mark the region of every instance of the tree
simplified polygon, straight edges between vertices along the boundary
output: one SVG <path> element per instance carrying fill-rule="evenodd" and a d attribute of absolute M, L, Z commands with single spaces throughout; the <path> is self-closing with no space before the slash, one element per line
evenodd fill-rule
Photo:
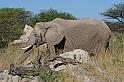
<path fill-rule="evenodd" d="M 2 48 L 8 45 L 8 43 L 13 41 L 14 40 L 19 38 L 19 37 L 22 33 L 22 29 L 23 29 L 25 24 L 27 24 L 29 19 L 31 15 L 32 14 L 28 11 L 26 11 L 22 8 L 1 8 L 0 11 L 0 48 Z"/>
<path fill-rule="evenodd" d="M 56 18 L 71 19 L 69 20 L 76 19 L 76 17 L 69 13 L 59 11 L 52 9 L 48 9 L 50 10 L 43 10 L 38 14 L 34 16 L 30 19 L 30 24 L 33 26 L 35 23 L 40 22 L 46 22 L 51 21 Z"/>
<path fill-rule="evenodd" d="M 38 22 L 47 22 L 52 20 L 56 18 L 72 19 L 76 19 L 76 17 L 75 17 L 71 14 L 70 13 L 62 12 L 52 9 L 46 10 L 42 10 L 39 14 L 33 15 L 32 14 L 30 11 L 26 11 L 25 9 L 21 8 L 1 8 L 0 11 L 0 48 L 6 47 L 8 44 L 9 43 L 16 39 L 18 39 L 22 33 L 23 27 L 24 29 L 25 24 L 31 25 L 32 27 Z"/>
<path fill-rule="evenodd" d="M 121 4 L 115 4 L 114 7 L 108 9 L 104 12 L 100 15 L 103 15 L 110 19 L 113 19 L 121 23 L 124 23 L 124 3 L 119 3 Z"/>

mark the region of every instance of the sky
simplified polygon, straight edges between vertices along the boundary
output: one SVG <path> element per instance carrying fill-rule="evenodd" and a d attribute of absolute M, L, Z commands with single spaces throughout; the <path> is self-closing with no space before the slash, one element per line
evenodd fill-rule
<path fill-rule="evenodd" d="M 105 11 L 107 9 L 111 7 L 113 7 L 114 4 L 117 4 L 121 2 L 124 2 L 123 0 L 0 0 L 0 8 L 24 8 L 29 11 L 30 11 L 35 14 L 39 12 L 41 11 L 39 10 L 49 9 L 51 8 L 56 10 L 70 13 L 80 19 L 83 18 L 90 18 L 88 17 L 100 19 L 105 19 L 105 17 L 101 15 L 100 14 L 100 13 Z"/>

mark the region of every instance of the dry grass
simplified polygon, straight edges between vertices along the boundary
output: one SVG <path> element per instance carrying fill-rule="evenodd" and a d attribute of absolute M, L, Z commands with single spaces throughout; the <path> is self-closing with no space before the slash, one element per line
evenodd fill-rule
<path fill-rule="evenodd" d="M 0 70 L 4 69 L 8 69 L 10 64 L 12 64 L 16 62 L 19 58 L 20 56 L 21 58 L 21 53 L 24 51 L 22 50 L 21 49 L 19 46 L 13 45 L 15 46 L 9 46 L 7 47 L 9 48 L 5 49 L 5 53 L 3 52 L 0 56 Z M 35 47 L 34 47 L 32 52 L 26 61 L 22 64 L 20 65 L 23 66 L 27 66 L 27 64 L 34 60 L 37 53 L 36 54 L 37 50 Z M 40 53 L 45 53 L 46 48 L 45 45 L 44 45 L 39 48 L 40 52 L 39 50 Z"/>
<path fill-rule="evenodd" d="M 10 64 L 15 62 L 15 59 L 16 61 L 19 56 L 19 52 L 20 52 L 18 48 L 15 46 L 9 46 L 6 50 L 5 48 L 5 53 L 4 53 L 0 55 L 0 70 L 9 68 L 9 66 Z"/>
<path fill-rule="evenodd" d="M 110 42 L 110 46 L 108 52 L 101 52 L 101 54 L 94 58 L 96 59 L 95 64 L 99 66 L 101 68 L 106 72 L 108 76 L 113 76 L 114 78 L 115 80 L 116 78 L 116 82 L 124 82 L 124 77 L 123 79 L 124 75 L 124 49 L 123 51 L 124 47 L 124 34 L 122 33 L 114 33 L 112 38 Z M 20 48 L 16 46 L 9 46 L 5 51 L 5 53 L 2 53 L 0 56 L 0 70 L 4 69 L 8 69 L 10 64 L 15 62 L 19 57 L 22 51 L 23 50 L 18 49 Z M 30 56 L 23 65 L 24 66 L 26 65 L 27 61 L 35 60 L 34 59 L 35 57 L 33 56 L 37 55 L 33 52 L 37 52 L 36 51 L 35 47 L 34 49 Z M 43 52 L 43 49 L 39 49 L 42 50 L 39 52 Z"/>
<path fill-rule="evenodd" d="M 122 33 L 113 33 L 112 39 L 110 40 L 110 44 L 108 52 L 101 52 L 99 56 L 96 58 L 97 60 L 96 64 L 106 72 L 108 77 L 110 76 L 114 78 L 112 79 L 115 79 L 115 82 L 124 82 L 124 77 L 123 79 L 124 73 L 124 49 L 123 51 L 124 47 L 124 34 Z"/>
<path fill-rule="evenodd" d="M 21 55 L 22 50 L 20 49 L 18 48 L 20 47 L 14 46 L 10 46 L 4 51 L 6 52 L 1 55 L 0 56 L 0 70 L 4 69 L 8 69 L 10 64 L 12 64 L 16 62 L 19 58 Z M 25 63 L 26 62 L 31 59 L 34 59 L 34 53 L 32 52 L 29 58 L 27 58 L 29 59 L 24 62 L 24 64 L 21 65 L 25 65 Z"/>

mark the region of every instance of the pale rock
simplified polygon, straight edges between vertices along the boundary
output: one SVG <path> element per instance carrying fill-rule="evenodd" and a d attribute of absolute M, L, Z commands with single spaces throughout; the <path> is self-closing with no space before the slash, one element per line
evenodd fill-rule
<path fill-rule="evenodd" d="M 31 82 L 43 82 L 39 80 L 39 77 L 34 77 L 32 81 L 31 79 Z"/>
<path fill-rule="evenodd" d="M 91 62 L 90 58 L 88 54 L 89 53 L 85 51 L 80 49 L 77 49 L 69 52 L 65 52 L 65 53 L 58 55 L 64 58 L 69 58 L 77 60 L 78 62 L 90 64 Z M 55 60 L 55 61 L 50 64 L 50 68 L 54 71 L 58 71 L 61 70 L 66 69 L 66 66 L 65 65 L 61 65 L 56 68 L 54 68 L 55 65 L 59 63 L 62 63 L 62 61 Z"/>
<path fill-rule="evenodd" d="M 8 77 L 8 76 L 9 71 L 8 70 L 4 70 L 1 74 L 0 72 L 0 78 L 1 80 Z"/>
<path fill-rule="evenodd" d="M 28 78 L 23 78 L 21 82 L 30 82 L 30 79 Z"/>
<path fill-rule="evenodd" d="M 19 44 L 26 43 L 28 40 L 30 35 L 33 30 L 33 28 L 31 26 L 25 25 L 25 28 L 23 30 L 23 36 L 22 34 L 19 40 L 15 40 L 10 44 Z"/>
<path fill-rule="evenodd" d="M 75 49 L 75 50 L 68 52 L 66 52 L 62 54 L 59 55 L 64 58 L 69 58 L 74 59 L 82 63 L 82 62 L 85 63 L 91 63 L 90 60 L 90 56 L 89 58 L 88 52 L 80 49 Z"/>
<path fill-rule="evenodd" d="M 8 75 L 7 80 L 6 82 L 13 82 L 13 76 L 12 75 Z"/>
<path fill-rule="evenodd" d="M 13 82 L 19 82 L 21 79 L 21 77 L 20 77 L 16 75 L 17 76 L 13 76 L 12 80 L 13 78 Z"/>
<path fill-rule="evenodd" d="M 93 64 L 88 54 L 89 53 L 85 51 L 80 49 L 78 49 L 68 52 L 66 52 L 62 54 L 58 55 L 64 58 L 69 58 L 77 60 L 79 62 L 81 62 L 81 64 L 75 64 L 77 65 L 69 64 L 63 65 L 65 64 L 63 64 L 55 68 L 55 65 L 58 64 L 63 63 L 63 62 L 59 60 L 55 60 L 52 62 L 50 62 L 50 65 L 49 65 L 51 69 L 51 70 L 55 71 L 59 71 L 63 72 L 63 73 L 68 75 L 68 78 L 70 78 L 74 81 L 72 82 L 118 82 L 114 80 L 112 76 L 111 77 L 107 76 L 105 72 L 95 65 Z M 8 70 L 4 70 L 1 74 L 0 72 L 0 82 L 43 82 L 38 78 L 40 77 L 33 77 L 33 76 L 29 78 L 25 78 L 21 79 L 21 77 L 17 76 L 13 76 L 8 74 L 9 72 Z M 94 71 L 94 69 L 97 70 L 97 71 Z M 96 72 L 98 71 L 98 73 Z"/>
<path fill-rule="evenodd" d="M 62 70 L 66 68 L 66 66 L 64 65 L 62 65 L 56 68 L 54 68 L 55 65 L 59 63 L 62 63 L 62 61 L 55 61 L 51 63 L 50 66 L 51 70 L 56 71 Z"/>
<path fill-rule="evenodd" d="M 90 78 L 91 77 L 85 76 L 84 77 L 84 82 L 92 82 Z"/>
<path fill-rule="evenodd" d="M 72 78 L 74 82 L 108 82 L 106 81 L 111 79 L 109 78 L 110 79 L 106 78 L 106 76 L 105 72 L 94 64 L 93 63 L 91 60 L 89 55 L 87 54 L 89 53 L 85 51 L 80 49 L 78 49 L 68 52 L 66 52 L 62 54 L 58 55 L 64 58 L 67 58 L 74 59 L 81 63 L 82 64 L 75 64 L 77 65 L 69 64 L 63 65 L 65 64 L 63 64 L 55 68 L 56 67 L 54 66 L 58 64 L 63 62 L 60 60 L 55 60 L 51 63 L 50 64 L 50 68 L 54 71 L 63 71 L 63 73 L 65 73 L 71 77 L 69 78 Z M 107 79 L 102 79 L 104 77 Z M 112 82 L 114 81 L 109 81 Z"/>

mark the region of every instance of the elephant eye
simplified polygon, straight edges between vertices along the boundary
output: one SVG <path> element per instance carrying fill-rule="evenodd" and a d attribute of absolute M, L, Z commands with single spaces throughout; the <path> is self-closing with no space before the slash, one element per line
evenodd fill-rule
<path fill-rule="evenodd" d="M 51 27 L 47 27 L 46 30 L 47 30 Z"/>
<path fill-rule="evenodd" d="M 36 38 L 37 36 L 38 38 L 38 34 L 34 34 Z"/>

